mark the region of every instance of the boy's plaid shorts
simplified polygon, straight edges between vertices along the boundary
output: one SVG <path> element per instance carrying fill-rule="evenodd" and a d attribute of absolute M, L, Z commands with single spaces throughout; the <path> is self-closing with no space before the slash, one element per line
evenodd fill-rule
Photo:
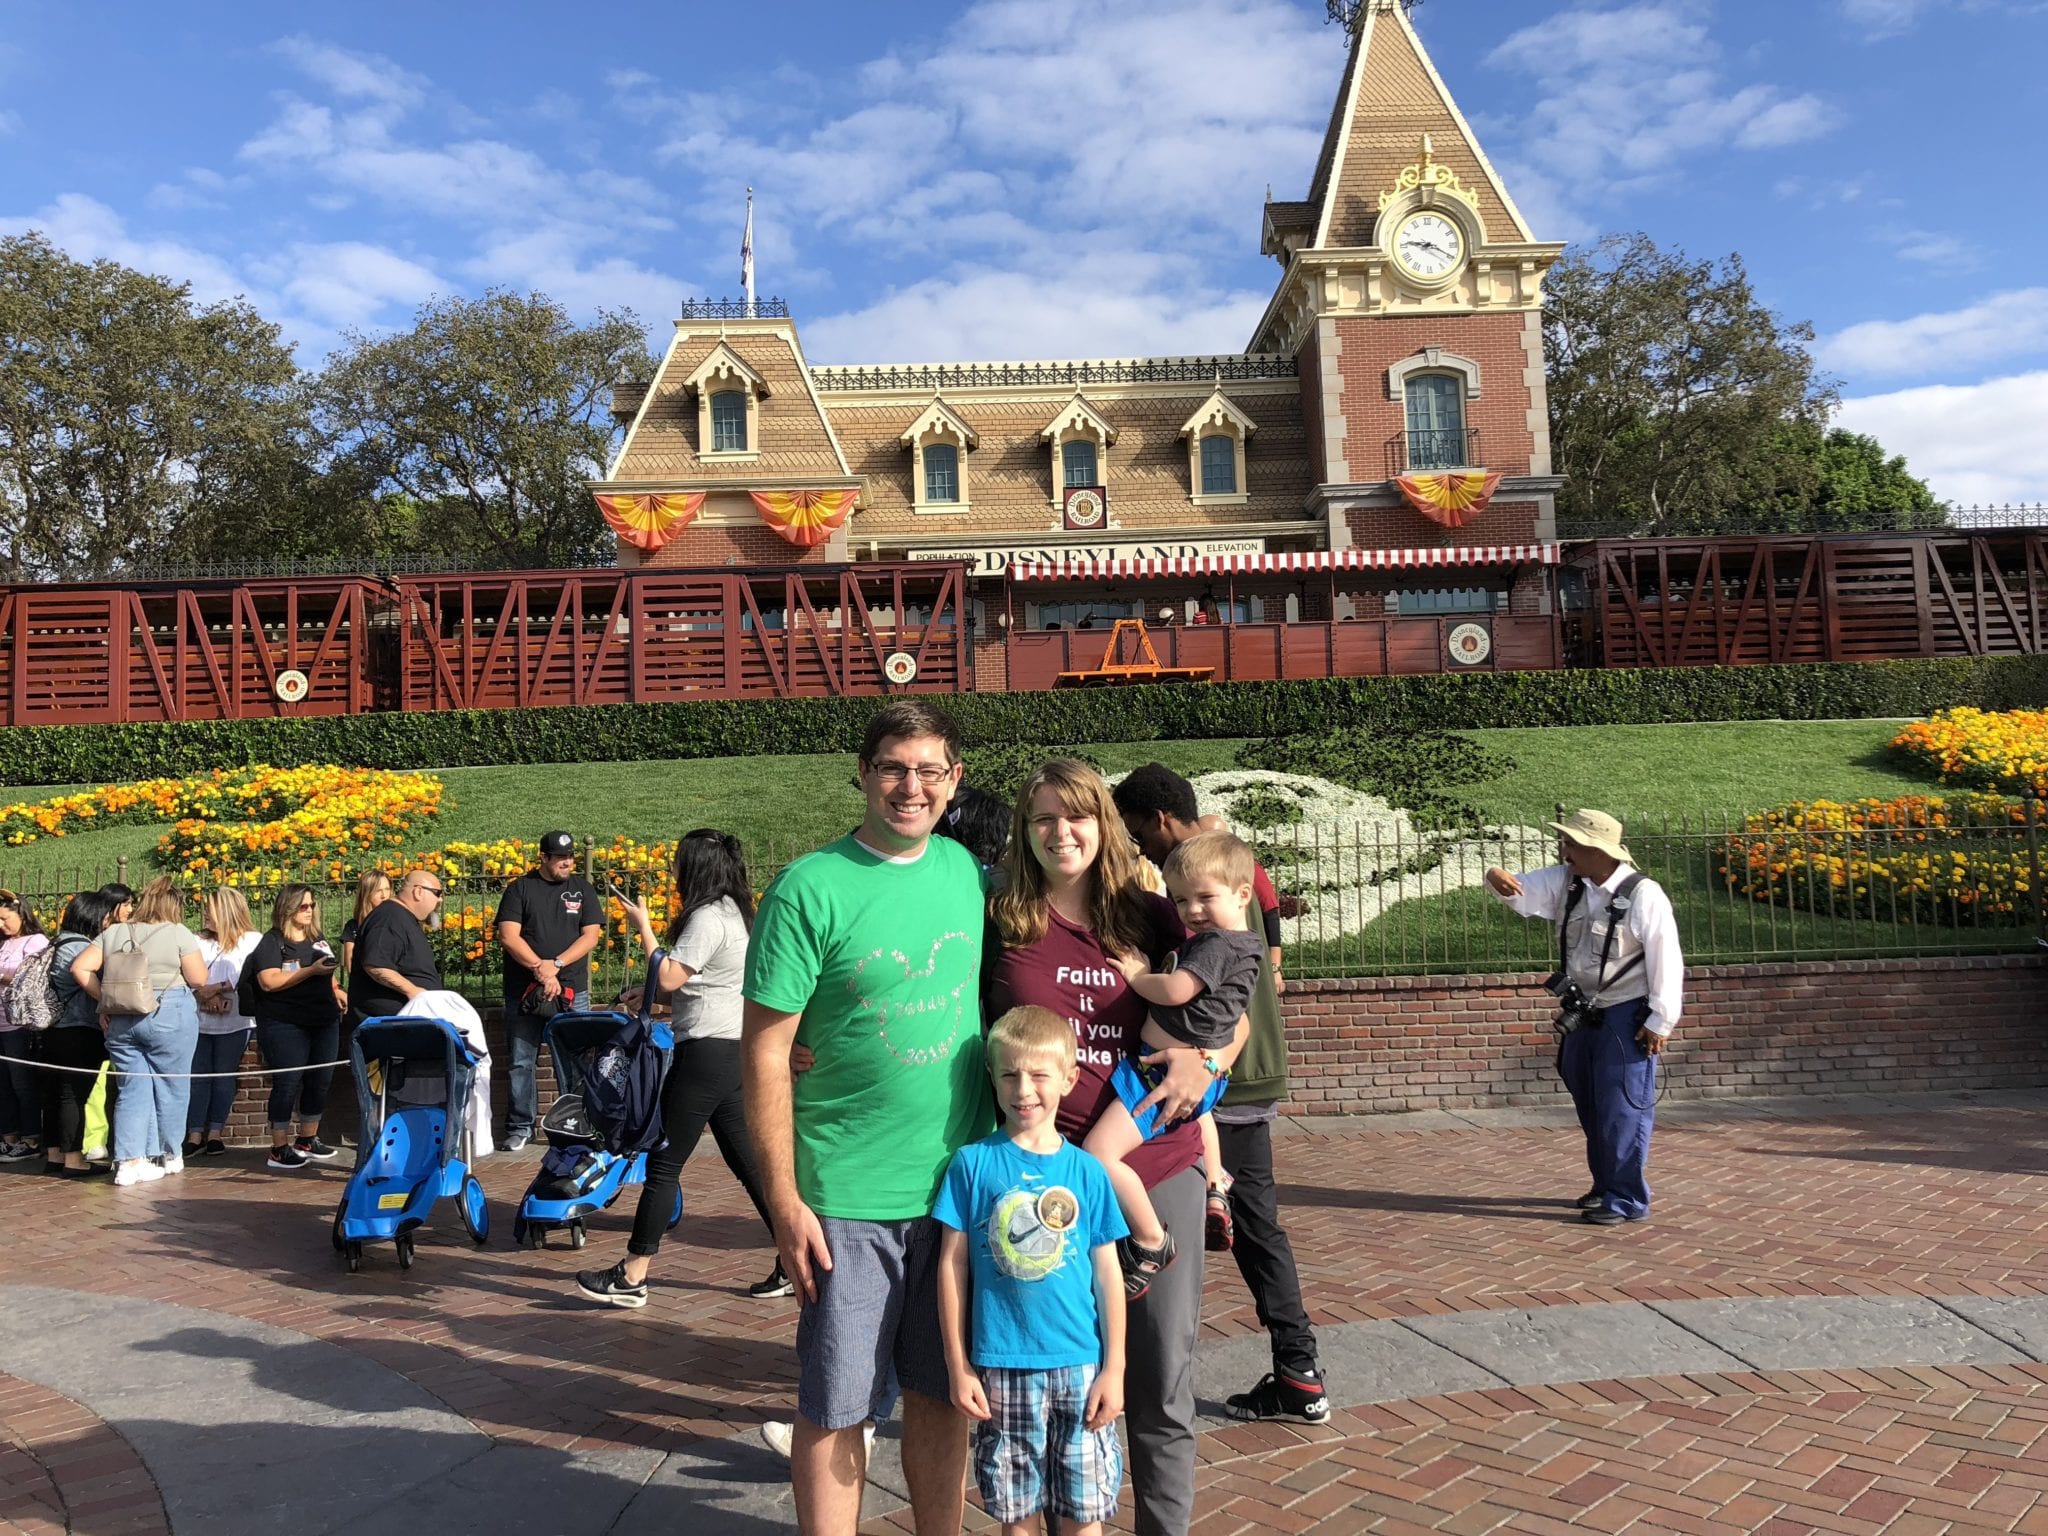
<path fill-rule="evenodd" d="M 977 1485 L 989 1516 L 1003 1522 L 1022 1521 L 1046 1508 L 1074 1525 L 1107 1520 L 1114 1514 L 1122 1478 L 1122 1456 L 1112 1424 L 1091 1432 L 1084 1427 L 1087 1399 L 1096 1374 L 1095 1365 L 1042 1369 L 977 1367 L 993 1416 L 978 1426 L 972 1453 Z"/>

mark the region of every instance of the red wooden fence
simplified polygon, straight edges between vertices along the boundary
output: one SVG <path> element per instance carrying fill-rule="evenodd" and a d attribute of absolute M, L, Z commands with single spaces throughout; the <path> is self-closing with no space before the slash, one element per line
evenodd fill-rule
<path fill-rule="evenodd" d="M 1599 657 L 1604 666 L 1679 666 L 2039 653 L 2048 637 L 2048 534 L 2002 530 L 1978 535 L 1885 535 L 1602 541 L 1584 547 L 1577 560 L 1586 567 L 1599 631 Z"/>
<path fill-rule="evenodd" d="M 368 704 L 364 583 L 355 577 L 318 580 L 94 588 L 56 586 L 0 590 L 0 723 L 29 724 L 244 718 L 352 713 Z M 288 670 L 305 674 L 308 689 L 295 704 L 281 698 L 277 679 Z"/>

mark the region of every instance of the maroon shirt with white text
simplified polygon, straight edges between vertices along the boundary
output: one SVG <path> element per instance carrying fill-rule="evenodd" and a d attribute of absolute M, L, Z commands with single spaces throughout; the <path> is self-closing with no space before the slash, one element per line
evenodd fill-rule
<path fill-rule="evenodd" d="M 1062 1101 L 1055 1123 L 1061 1135 L 1078 1144 L 1114 1095 L 1109 1079 L 1119 1057 L 1138 1053 L 1148 1005 L 1129 986 L 1093 933 L 1050 911 L 1045 938 L 1026 948 L 996 950 L 993 937 L 983 958 L 987 1019 L 994 1020 L 1014 1005 L 1046 1006 L 1075 1027 L 1079 1075 L 1075 1090 Z M 1149 1188 L 1195 1165 L 1201 1157 L 1201 1137 L 1195 1121 L 1188 1120 L 1134 1150 L 1125 1160 Z M 1145 950 L 1155 969 L 1187 936 L 1171 902 L 1162 896 L 1147 895 L 1151 934 Z"/>

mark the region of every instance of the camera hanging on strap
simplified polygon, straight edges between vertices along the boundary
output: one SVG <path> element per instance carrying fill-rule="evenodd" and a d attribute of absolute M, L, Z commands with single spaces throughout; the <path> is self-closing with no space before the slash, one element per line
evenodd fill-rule
<path fill-rule="evenodd" d="M 1567 934 L 1570 917 L 1585 894 L 1587 883 L 1583 878 L 1575 878 L 1557 925 L 1558 943 L 1558 968 L 1542 985 L 1559 1000 L 1560 1010 L 1552 1026 L 1561 1037 L 1589 1024 L 1598 1011 L 1593 1002 L 1569 976 Z M 1632 893 L 1645 877 L 1640 872 L 1631 871 L 1610 896 L 1606 912 L 1609 922 L 1595 971 L 1596 997 L 1644 962 L 1641 950 L 1611 975 L 1607 972 L 1618 928 L 1632 906 Z"/>

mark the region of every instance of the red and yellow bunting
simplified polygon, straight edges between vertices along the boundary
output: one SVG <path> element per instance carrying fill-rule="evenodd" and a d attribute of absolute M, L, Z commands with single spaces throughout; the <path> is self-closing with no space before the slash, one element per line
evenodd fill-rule
<path fill-rule="evenodd" d="M 845 520 L 855 503 L 857 491 L 852 489 L 835 490 L 803 490 L 790 492 L 756 491 L 749 493 L 764 522 L 792 544 L 807 548 L 823 543 Z"/>
<path fill-rule="evenodd" d="M 659 550 L 695 517 L 705 500 L 705 492 L 687 494 L 597 494 L 595 498 L 602 515 L 621 541 L 649 553 Z"/>
<path fill-rule="evenodd" d="M 1486 508 L 1498 488 L 1503 473 L 1477 471 L 1401 476 L 1395 482 L 1403 496 L 1413 508 L 1429 519 L 1447 528 L 1460 528 L 1474 519 Z"/>

